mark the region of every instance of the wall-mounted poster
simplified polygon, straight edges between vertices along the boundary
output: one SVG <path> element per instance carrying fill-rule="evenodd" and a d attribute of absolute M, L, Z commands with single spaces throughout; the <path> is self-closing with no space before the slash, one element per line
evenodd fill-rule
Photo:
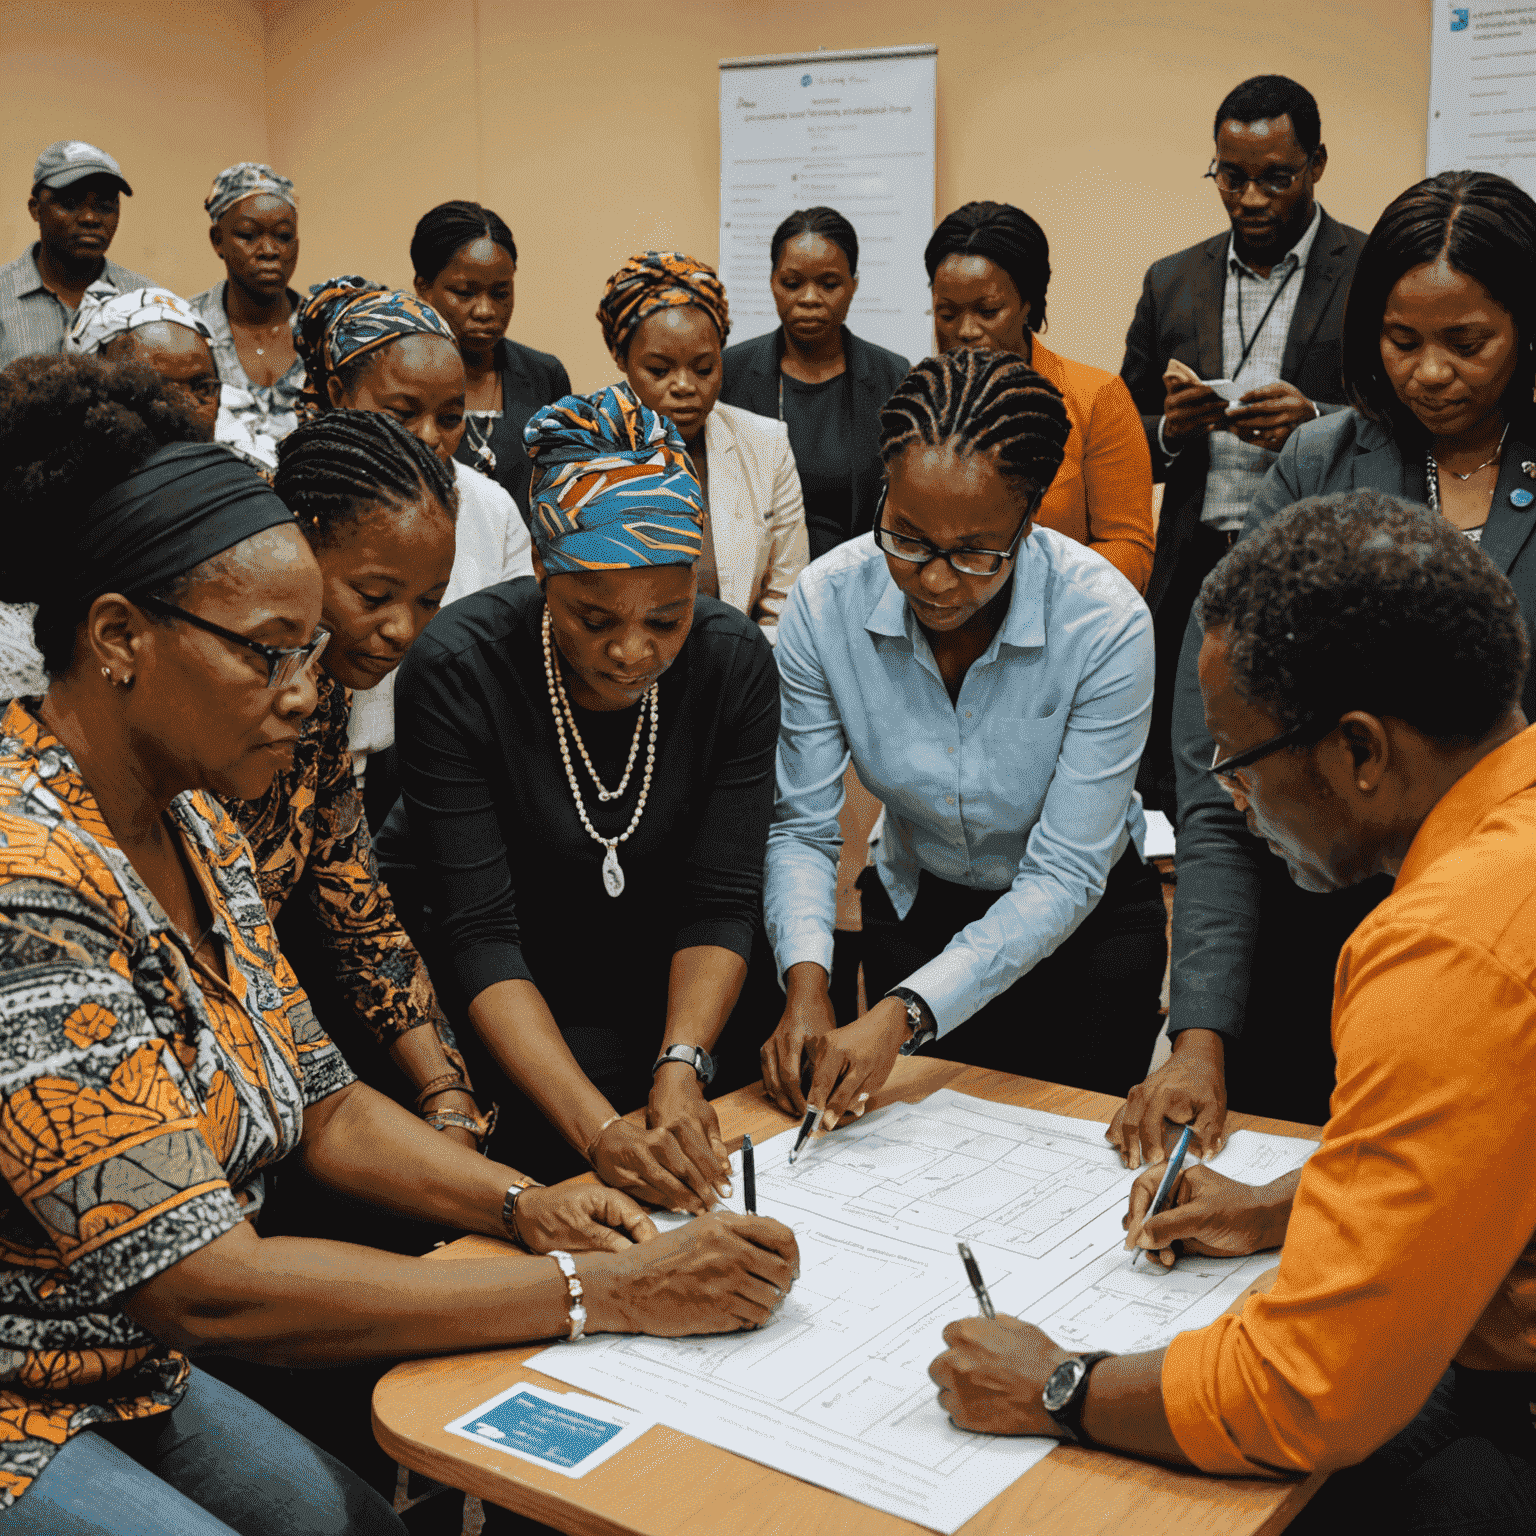
<path fill-rule="evenodd" d="M 1536 196 L 1536 4 L 1434 0 L 1427 156 L 1427 174 L 1456 169 L 1486 170 L 1503 174 Z"/>

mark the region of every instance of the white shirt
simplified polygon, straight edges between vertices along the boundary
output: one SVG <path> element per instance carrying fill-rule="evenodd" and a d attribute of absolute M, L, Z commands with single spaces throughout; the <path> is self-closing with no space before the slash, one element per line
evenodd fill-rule
<path fill-rule="evenodd" d="M 513 499 L 498 483 L 470 467 L 453 460 L 459 499 L 454 560 L 443 605 L 502 581 L 533 574 L 531 538 Z M 394 740 L 393 677 L 392 671 L 373 689 L 354 691 L 347 740 L 360 786 L 363 780 L 366 756 L 391 746 Z"/>
<path fill-rule="evenodd" d="M 1223 311 L 1223 375 L 1241 385 L 1244 392 L 1279 380 L 1288 334 L 1305 279 L 1305 270 L 1321 221 L 1321 207 L 1315 204 L 1313 218 L 1296 244 L 1261 277 L 1237 256 L 1234 237 L 1229 241 Z M 1209 435 L 1209 465 L 1201 514 L 1202 523 L 1224 532 L 1241 528 L 1251 501 L 1264 475 L 1278 458 L 1276 454 L 1221 430 Z M 1244 346 L 1251 342 L 1251 349 L 1239 369 Z"/>

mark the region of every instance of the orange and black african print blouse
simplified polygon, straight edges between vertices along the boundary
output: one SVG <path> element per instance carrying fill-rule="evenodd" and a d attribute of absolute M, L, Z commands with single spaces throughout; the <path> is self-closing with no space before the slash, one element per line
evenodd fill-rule
<path fill-rule="evenodd" d="M 249 847 L 237 824 L 212 797 L 190 792 L 173 801 L 167 816 L 182 837 L 224 948 L 228 982 L 193 964 L 187 945 L 116 844 L 71 756 L 18 700 L 0 716 L 0 1176 L 0 1508 L 19 1497 L 68 1438 L 94 1423 L 143 1417 L 174 1407 L 186 1387 L 189 1363 L 127 1318 L 123 1296 L 236 1225 L 259 1200 L 262 1170 L 299 1144 L 304 1108 L 353 1082 L 352 1072 L 323 1031 L 276 944 Z"/>
<path fill-rule="evenodd" d="M 432 1023 L 452 1066 L 467 1074 L 421 958 L 403 927 L 378 869 L 346 741 L 351 698 L 344 687 L 322 672 L 317 708 L 304 723 L 291 768 L 278 774 L 268 792 L 259 799 L 228 802 L 228 809 L 243 827 L 255 856 L 259 886 L 272 920 L 296 897 L 309 905 L 338 990 L 351 1004 L 351 1013 L 384 1048 L 412 1028 Z M 342 1035 L 342 1048 L 356 1052 L 359 1043 Z M 327 1021 L 338 1032 L 343 1020 Z"/>

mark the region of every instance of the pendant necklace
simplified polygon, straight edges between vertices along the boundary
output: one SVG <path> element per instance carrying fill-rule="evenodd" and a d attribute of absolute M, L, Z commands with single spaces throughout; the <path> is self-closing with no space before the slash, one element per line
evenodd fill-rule
<path fill-rule="evenodd" d="M 617 847 L 635 832 L 645 809 L 653 771 L 659 723 L 659 684 L 654 682 L 641 698 L 635 732 L 623 776 L 616 788 L 610 791 L 603 785 L 591 761 L 572 714 L 555 659 L 549 610 L 546 606 L 542 622 L 543 657 L 550 701 L 562 760 L 579 819 L 589 836 L 606 848 L 601 870 L 604 889 L 614 899 L 624 892 L 626 878 L 618 860 Z M 567 727 L 602 803 L 618 799 L 624 794 L 630 782 L 645 725 L 647 701 L 649 705 L 650 728 L 645 767 L 636 810 L 626 830 L 617 837 L 604 838 L 594 828 L 588 818 L 567 740 Z"/>
<path fill-rule="evenodd" d="M 1429 509 L 1436 514 L 1440 513 L 1439 479 L 1441 468 L 1432 450 L 1426 453 L 1426 470 Z M 1446 471 L 1465 484 L 1473 476 L 1499 460 L 1509 428 L 1507 424 L 1492 455 L 1472 470 L 1464 474 L 1451 470 Z"/>

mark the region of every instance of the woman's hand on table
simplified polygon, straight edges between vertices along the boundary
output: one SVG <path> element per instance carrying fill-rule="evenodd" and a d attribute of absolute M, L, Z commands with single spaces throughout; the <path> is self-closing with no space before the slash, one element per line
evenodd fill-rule
<path fill-rule="evenodd" d="M 1069 1355 L 1038 1328 L 1007 1315 L 994 1318 L 971 1317 L 948 1324 L 942 1334 L 948 1349 L 930 1364 L 929 1377 L 940 1387 L 938 1402 L 958 1428 L 985 1433 L 1060 1437 L 1063 1431 L 1042 1406 L 1043 1389 L 1049 1376 Z"/>
<path fill-rule="evenodd" d="M 604 1183 L 635 1198 L 671 1210 L 701 1215 L 731 1194 L 729 1162 L 714 1110 L 703 1097 L 696 1075 L 685 1067 L 669 1066 L 658 1071 L 647 1108 L 647 1126 L 642 1128 L 622 1119 L 612 1123 L 595 1138 L 590 1155 L 591 1166 Z"/>
<path fill-rule="evenodd" d="M 792 1230 L 773 1219 L 716 1212 L 617 1256 L 603 1256 L 581 1269 L 590 1332 L 637 1333 L 672 1337 L 729 1332 L 760 1327 L 771 1319 L 800 1273 L 798 1248 Z"/>
<path fill-rule="evenodd" d="M 1225 1257 L 1241 1256 L 1279 1247 L 1283 1242 L 1299 1173 L 1287 1174 L 1262 1187 L 1237 1182 L 1201 1165 L 1187 1165 L 1181 1172 L 1163 1212 L 1147 1220 L 1164 1168 L 1151 1166 L 1133 1184 L 1128 1211 L 1121 1221 L 1127 1232 L 1125 1247 L 1146 1249 L 1150 1260 L 1168 1269 L 1176 1260 L 1175 1244 L 1190 1254 Z"/>
<path fill-rule="evenodd" d="M 622 1252 L 636 1245 L 654 1241 L 659 1233 L 648 1215 L 630 1197 L 614 1189 L 572 1179 L 549 1187 L 529 1186 L 517 1199 L 515 1214 L 518 1237 L 531 1252 L 540 1254 L 555 1250 Z"/>
<path fill-rule="evenodd" d="M 837 1029 L 830 1035 L 818 1035 L 809 1042 L 808 1053 L 814 1068 L 806 1103 L 823 1108 L 822 1130 L 832 1130 L 844 1118 L 863 1115 L 869 1096 L 883 1085 L 911 1032 L 906 1007 L 899 999 L 885 998 L 855 1022 Z"/>
<path fill-rule="evenodd" d="M 806 962 L 790 967 L 785 976 L 786 1006 L 777 1028 L 760 1050 L 763 1083 L 768 1096 L 782 1109 L 798 1118 L 806 1114 L 807 1102 L 802 1083 L 802 1068 L 815 1059 L 810 1049 L 814 1041 L 837 1033 L 836 1019 L 828 993 L 827 972 L 819 965 Z"/>
<path fill-rule="evenodd" d="M 1132 1088 L 1123 1107 L 1115 1115 L 1106 1134 L 1128 1168 L 1161 1164 L 1186 1123 L 1194 1126 L 1191 1150 L 1206 1158 L 1214 1155 L 1225 1143 L 1224 1127 L 1226 1111 L 1223 1037 L 1216 1031 L 1190 1028 L 1174 1033 L 1170 1058 L 1142 1083 Z"/>

